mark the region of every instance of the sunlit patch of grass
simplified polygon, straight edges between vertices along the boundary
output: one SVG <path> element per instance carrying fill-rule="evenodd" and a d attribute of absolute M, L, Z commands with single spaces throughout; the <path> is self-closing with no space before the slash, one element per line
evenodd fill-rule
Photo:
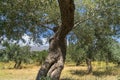
<path fill-rule="evenodd" d="M 36 75 L 39 68 L 35 66 L 31 68 L 29 68 L 25 69 L 27 68 L 21 69 L 6 69 L 0 70 L 0 80 L 35 80 Z"/>
<path fill-rule="evenodd" d="M 11 61 L 9 62 L 0 62 L 0 69 L 12 69 L 13 68 L 15 63 Z"/>

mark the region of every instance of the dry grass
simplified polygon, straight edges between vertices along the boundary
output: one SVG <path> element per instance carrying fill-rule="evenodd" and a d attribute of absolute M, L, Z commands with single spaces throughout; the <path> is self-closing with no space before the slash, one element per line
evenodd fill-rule
<path fill-rule="evenodd" d="M 115 67 L 113 64 L 109 64 L 110 66 L 109 65 L 109 69 L 107 72 L 105 69 L 104 63 L 98 63 L 94 62 L 93 65 L 94 66 L 93 69 L 93 73 L 88 75 L 86 72 L 86 65 L 76 67 L 76 66 L 73 65 L 75 64 L 66 64 L 64 70 L 62 72 L 61 76 L 61 80 L 120 80 L 120 69 L 119 67 Z M 19 69 L 15 70 L 17 69 L 2 69 L 1 67 L 0 72 L 0 80 L 35 80 L 35 78 L 39 69 L 39 67 L 38 66 L 28 65 L 27 64 L 27 68 Z M 7 66 L 9 65 L 7 64 L 6 64 Z M 1 66 L 4 64 L 0 65 Z M 13 66 L 8 66 L 11 67 Z M 99 64 L 99 68 L 98 66 Z M 5 64 L 4 65 L 5 67 Z"/>
<path fill-rule="evenodd" d="M 118 78 L 120 75 L 120 68 L 118 69 L 115 68 L 110 70 L 109 68 L 109 71 L 105 71 L 105 69 L 98 69 L 94 68 L 93 73 L 89 74 L 87 74 L 86 69 L 86 67 L 84 66 L 77 67 L 73 66 L 68 66 L 66 67 L 65 67 L 62 73 L 61 78 L 63 80 L 118 80 Z"/>

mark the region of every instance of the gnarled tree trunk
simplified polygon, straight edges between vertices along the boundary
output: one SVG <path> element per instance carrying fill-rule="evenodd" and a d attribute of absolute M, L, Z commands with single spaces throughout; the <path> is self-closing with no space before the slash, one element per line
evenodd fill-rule
<path fill-rule="evenodd" d="M 52 80 L 59 80 L 62 69 L 63 69 L 66 55 L 66 39 L 65 39 L 67 34 L 68 34 L 69 31 L 71 31 L 74 25 L 74 0 L 58 0 L 59 5 L 61 14 L 61 18 L 62 24 L 60 27 L 59 26 L 55 32 L 55 35 L 50 39 L 49 44 L 50 44 L 49 49 L 49 54 L 46 59 L 44 63 L 41 67 L 38 73 L 36 80 L 41 80 L 42 76 L 43 77 L 49 76 Z"/>

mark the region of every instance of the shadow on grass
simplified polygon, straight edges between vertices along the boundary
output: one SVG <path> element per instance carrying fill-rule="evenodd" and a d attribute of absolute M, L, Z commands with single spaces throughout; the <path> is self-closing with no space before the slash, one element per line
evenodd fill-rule
<path fill-rule="evenodd" d="M 93 71 L 93 75 L 96 76 L 100 77 L 103 76 L 111 76 L 116 75 L 118 74 L 113 74 L 112 71 Z"/>
<path fill-rule="evenodd" d="M 59 79 L 62 80 L 74 80 L 70 78 L 61 78 L 63 79 Z"/>
<path fill-rule="evenodd" d="M 93 71 L 91 74 L 91 75 L 99 77 L 103 76 L 107 76 L 110 75 L 108 76 L 119 75 L 117 74 L 112 72 L 112 70 L 106 70 L 104 71 Z M 82 70 L 70 70 L 70 72 L 72 75 L 76 75 L 81 76 L 90 75 L 86 72 L 88 71 Z"/>
<path fill-rule="evenodd" d="M 84 70 L 70 70 L 70 72 L 72 75 L 76 75 L 81 76 L 87 75 L 87 72 Z"/>

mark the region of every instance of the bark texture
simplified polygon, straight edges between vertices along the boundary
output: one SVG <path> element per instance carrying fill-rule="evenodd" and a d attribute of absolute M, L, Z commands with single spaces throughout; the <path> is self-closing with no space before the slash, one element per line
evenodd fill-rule
<path fill-rule="evenodd" d="M 74 25 L 74 0 L 58 0 L 59 5 L 61 14 L 61 19 L 62 23 L 60 27 L 56 28 L 58 29 L 54 31 L 55 33 L 55 34 L 49 41 L 49 54 L 46 59 L 44 63 L 41 67 L 38 73 L 36 80 L 42 80 L 42 76 L 43 77 L 49 76 L 52 80 L 59 80 L 61 73 L 62 69 L 64 68 L 64 64 L 66 55 L 66 39 L 65 39 L 67 34 L 71 31 Z"/>

